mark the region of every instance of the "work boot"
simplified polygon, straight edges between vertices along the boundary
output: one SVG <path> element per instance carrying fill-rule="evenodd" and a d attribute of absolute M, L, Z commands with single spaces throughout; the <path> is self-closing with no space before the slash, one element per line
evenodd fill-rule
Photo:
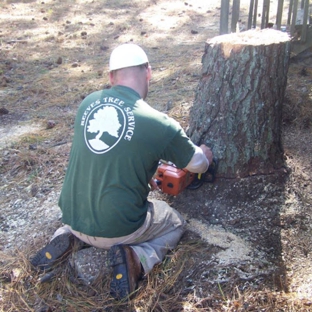
<path fill-rule="evenodd" d="M 137 256 L 131 247 L 124 245 L 116 245 L 111 247 L 108 255 L 109 263 L 113 270 L 113 274 L 112 279 L 110 286 L 110 293 L 116 300 L 120 300 L 128 298 L 134 293 L 138 286 L 138 281 L 142 278 L 143 274 L 143 270 L 140 262 Z"/>
<path fill-rule="evenodd" d="M 55 261 L 64 255 L 71 250 L 74 244 L 74 235 L 71 233 L 64 233 L 57 236 L 53 239 L 44 247 L 40 250 L 37 253 L 30 261 L 33 266 L 38 268 L 44 270 L 51 268 Z"/>

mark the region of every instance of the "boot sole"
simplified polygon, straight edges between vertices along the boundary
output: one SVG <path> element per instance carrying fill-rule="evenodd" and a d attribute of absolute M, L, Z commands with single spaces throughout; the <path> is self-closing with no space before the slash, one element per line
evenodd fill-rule
<path fill-rule="evenodd" d="M 63 255 L 69 250 L 72 245 L 73 239 L 73 234 L 69 233 L 64 233 L 56 237 L 36 254 L 32 260 L 30 261 L 33 266 L 36 267 L 40 268 L 41 270 L 45 270 L 51 267 L 55 261 Z"/>
<path fill-rule="evenodd" d="M 123 247 L 119 245 L 115 245 L 110 248 L 108 256 L 109 263 L 113 270 L 113 275 L 112 280 L 110 286 L 110 292 L 111 296 L 117 300 L 122 300 L 126 298 L 130 295 L 130 287 L 128 279 L 128 273 L 126 257 Z"/>

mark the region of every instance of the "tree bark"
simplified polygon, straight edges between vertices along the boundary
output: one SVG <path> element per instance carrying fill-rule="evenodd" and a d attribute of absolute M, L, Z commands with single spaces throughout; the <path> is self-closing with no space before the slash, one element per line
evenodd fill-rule
<path fill-rule="evenodd" d="M 268 174 L 283 166 L 283 151 L 281 139 L 282 115 L 282 107 L 286 85 L 290 53 L 290 37 L 285 33 L 271 29 L 263 30 L 251 30 L 241 33 L 218 36 L 207 42 L 205 46 L 205 52 L 202 58 L 202 74 L 196 93 L 194 104 L 190 112 L 190 116 L 188 134 L 195 143 L 199 144 L 203 143 L 211 147 L 215 156 L 219 161 L 217 176 L 232 178 L 261 174 Z"/>

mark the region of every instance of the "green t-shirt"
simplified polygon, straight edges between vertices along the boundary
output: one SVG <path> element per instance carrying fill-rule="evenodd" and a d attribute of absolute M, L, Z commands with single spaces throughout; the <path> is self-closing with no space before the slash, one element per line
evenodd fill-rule
<path fill-rule="evenodd" d="M 79 107 L 75 122 L 75 129 L 68 167 L 59 201 L 63 216 L 62 221 L 70 226 L 75 230 L 91 236 L 112 238 L 131 234 L 143 224 L 146 216 L 148 202 L 147 197 L 150 189 L 148 184 L 156 170 L 160 159 L 171 161 L 178 167 L 184 168 L 192 158 L 195 150 L 194 146 L 178 123 L 164 114 L 154 109 L 141 99 L 138 93 L 131 89 L 123 86 L 116 86 L 110 89 L 95 92 L 86 97 Z"/>

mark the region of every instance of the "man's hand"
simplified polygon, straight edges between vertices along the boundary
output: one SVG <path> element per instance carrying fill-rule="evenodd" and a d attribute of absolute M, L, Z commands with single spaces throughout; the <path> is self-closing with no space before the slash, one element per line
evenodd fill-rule
<path fill-rule="evenodd" d="M 209 166 L 213 161 L 213 154 L 210 148 L 203 144 L 201 145 L 200 146 L 200 147 L 203 151 L 204 155 L 205 155 L 209 162 Z"/>
<path fill-rule="evenodd" d="M 159 188 L 155 180 L 152 178 L 149 183 L 150 187 L 151 187 L 151 191 L 158 190 L 159 190 Z"/>

